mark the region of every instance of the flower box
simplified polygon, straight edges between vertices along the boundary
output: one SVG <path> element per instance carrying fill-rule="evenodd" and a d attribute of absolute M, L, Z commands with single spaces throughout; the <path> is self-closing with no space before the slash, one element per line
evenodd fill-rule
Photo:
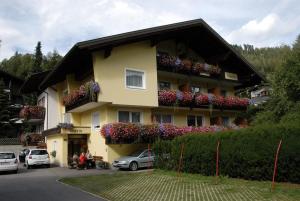
<path fill-rule="evenodd" d="M 181 59 L 178 57 L 169 55 L 166 53 L 158 53 L 157 55 L 157 59 L 158 67 L 162 67 L 163 70 L 165 70 L 174 72 L 178 72 L 188 74 L 200 75 L 202 73 L 207 73 L 217 75 L 221 74 L 221 70 L 218 66 L 209 64 L 202 62 L 193 62 L 192 60 L 188 59 Z"/>
<path fill-rule="evenodd" d="M 160 105 L 169 106 L 171 106 L 175 104 L 176 102 L 177 97 L 176 95 L 176 91 L 170 90 L 160 90 L 158 93 L 158 101 Z"/>
<path fill-rule="evenodd" d="M 21 110 L 19 115 L 21 119 L 22 118 L 26 120 L 35 119 L 40 119 L 44 120 L 45 116 L 45 108 L 41 106 L 24 106 Z"/>
<path fill-rule="evenodd" d="M 63 97 L 62 104 L 66 107 L 66 111 L 68 111 L 75 108 L 80 106 L 89 102 L 96 102 L 97 100 L 97 96 L 100 91 L 100 88 L 97 82 L 91 81 L 90 81 L 86 83 L 82 85 L 81 85 L 79 89 L 74 90 L 67 95 Z"/>
<path fill-rule="evenodd" d="M 103 125 L 101 129 L 100 133 L 106 140 L 107 144 L 111 143 L 114 144 L 133 143 L 137 142 L 144 143 L 153 142 L 158 139 L 169 140 L 182 135 L 193 133 L 200 133 L 215 132 L 222 131 L 228 129 L 222 126 L 193 127 L 189 126 L 179 127 L 172 124 L 151 124 L 145 125 L 141 124 L 125 123 L 117 122 L 119 123 L 112 123 Z"/>

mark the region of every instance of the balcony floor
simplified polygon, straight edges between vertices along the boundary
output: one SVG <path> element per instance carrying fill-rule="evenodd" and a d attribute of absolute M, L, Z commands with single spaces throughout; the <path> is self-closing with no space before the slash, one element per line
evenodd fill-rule
<path fill-rule="evenodd" d="M 73 109 L 68 111 L 68 112 L 73 113 L 78 113 L 83 112 L 88 110 L 93 109 L 100 106 L 104 104 L 105 103 L 97 102 L 89 102 L 89 103 L 82 105 Z"/>

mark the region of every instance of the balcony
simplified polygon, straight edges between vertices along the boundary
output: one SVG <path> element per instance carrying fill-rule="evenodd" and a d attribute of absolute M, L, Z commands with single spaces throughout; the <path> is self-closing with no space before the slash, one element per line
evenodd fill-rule
<path fill-rule="evenodd" d="M 217 96 L 213 94 L 202 94 L 198 93 L 194 94 L 190 92 L 186 92 L 171 90 L 162 90 L 158 91 L 158 101 L 160 106 L 176 106 L 180 107 L 199 108 L 210 108 L 211 106 L 214 108 L 224 110 L 222 109 L 237 110 L 245 110 L 249 104 L 249 99 L 232 96 L 227 97 Z"/>
<path fill-rule="evenodd" d="M 216 65 L 212 65 L 202 62 L 192 62 L 191 60 L 187 59 L 179 59 L 181 58 L 175 56 L 171 56 L 166 53 L 158 53 L 157 56 L 157 62 L 159 70 L 163 70 L 167 71 L 174 72 L 191 75 L 197 75 L 202 76 L 200 75 L 208 76 L 213 75 L 217 76 L 221 74 L 221 69 Z"/>
<path fill-rule="evenodd" d="M 63 97 L 63 105 L 65 106 L 66 112 L 81 112 L 95 107 L 98 106 L 97 102 L 98 94 L 100 90 L 98 83 L 93 81 L 90 81 L 86 83 L 82 85 L 81 85 L 79 89 L 74 90 L 70 93 L 67 96 Z"/>
<path fill-rule="evenodd" d="M 175 56 L 171 56 L 166 53 L 157 53 L 157 64 L 158 72 L 163 75 L 165 71 L 169 76 L 176 77 L 176 73 L 178 76 L 178 78 L 184 78 L 188 75 L 188 79 L 195 80 L 199 81 L 199 77 L 202 81 L 209 82 L 222 82 L 226 84 L 231 83 L 231 85 L 239 85 L 238 76 L 237 74 L 228 72 L 224 72 L 218 65 L 213 65 L 202 62 L 194 62 L 188 59 L 181 59 Z"/>
<path fill-rule="evenodd" d="M 20 114 L 19 113 L 20 118 L 25 119 L 23 120 L 29 123 L 40 123 L 44 121 L 45 115 L 45 108 L 41 106 L 27 106 L 29 105 L 25 106 L 21 109 Z"/>

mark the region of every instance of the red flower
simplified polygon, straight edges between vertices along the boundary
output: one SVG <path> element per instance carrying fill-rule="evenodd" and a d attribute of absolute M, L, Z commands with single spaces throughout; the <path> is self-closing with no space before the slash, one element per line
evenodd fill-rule
<path fill-rule="evenodd" d="M 174 105 L 176 101 L 176 91 L 168 90 L 160 90 L 158 93 L 158 100 L 160 105 L 171 106 L 169 105 Z"/>
<path fill-rule="evenodd" d="M 204 94 L 198 94 L 200 95 L 196 95 L 195 100 L 196 106 L 207 105 L 209 103 L 208 96 Z"/>

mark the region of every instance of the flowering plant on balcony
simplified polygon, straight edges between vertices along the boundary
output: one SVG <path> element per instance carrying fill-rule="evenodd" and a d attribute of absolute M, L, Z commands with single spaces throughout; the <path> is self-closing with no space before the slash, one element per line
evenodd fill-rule
<path fill-rule="evenodd" d="M 141 131 L 140 136 L 141 134 L 142 141 L 146 142 L 153 141 L 160 136 L 160 130 L 158 124 L 150 124 L 148 125 L 141 125 Z"/>
<path fill-rule="evenodd" d="M 66 96 L 63 97 L 63 105 L 67 106 L 71 105 L 75 103 L 81 99 L 86 96 L 86 91 L 81 88 L 78 90 L 74 90 Z"/>
<path fill-rule="evenodd" d="M 228 97 L 227 98 L 226 96 L 224 105 L 228 107 L 247 107 L 249 104 L 249 99 L 245 98 L 241 98 L 232 96 Z"/>
<path fill-rule="evenodd" d="M 132 123 L 125 123 L 119 122 L 117 123 L 107 124 L 102 127 L 101 130 L 101 135 L 104 137 L 110 137 L 114 142 L 119 143 L 124 142 L 128 142 L 138 138 L 139 135 L 141 131 L 140 126 L 136 124 Z"/>
<path fill-rule="evenodd" d="M 174 105 L 176 102 L 176 91 L 170 90 L 160 90 L 158 93 L 158 100 L 159 104 L 167 106 Z"/>
<path fill-rule="evenodd" d="M 30 119 L 44 119 L 45 115 L 45 108 L 41 106 L 24 106 L 20 112 L 20 115 L 19 113 L 20 118 L 23 118 L 27 120 Z"/>
<path fill-rule="evenodd" d="M 163 139 L 172 139 L 177 136 L 179 136 L 183 133 L 181 132 L 180 131 L 176 126 L 172 124 L 159 124 L 160 136 Z"/>
<path fill-rule="evenodd" d="M 241 107 L 246 107 L 250 104 L 250 100 L 247 98 L 237 98 L 237 105 Z"/>
<path fill-rule="evenodd" d="M 111 124 L 106 124 L 102 126 L 101 131 L 100 130 L 102 136 L 107 139 L 111 139 L 112 142 L 117 143 L 126 143 L 130 142 L 131 143 L 139 140 L 142 142 L 153 142 L 155 139 L 160 138 L 165 140 L 169 140 L 179 136 L 191 133 L 197 133 L 202 134 L 200 133 L 216 132 L 226 130 L 227 128 L 220 126 L 197 127 L 187 126 L 182 127 L 178 127 L 172 124 L 153 124 L 145 125 L 129 123 L 109 123 Z"/>
<path fill-rule="evenodd" d="M 92 80 L 92 81 L 87 82 L 79 87 L 79 89 L 74 90 L 63 98 L 63 105 L 68 106 L 75 104 L 75 103 L 83 98 L 88 97 L 89 97 L 91 101 L 96 101 L 97 99 L 97 95 L 100 91 L 100 88 L 98 83 Z"/>
<path fill-rule="evenodd" d="M 221 73 L 221 69 L 218 66 L 212 65 L 205 63 L 197 62 L 193 63 L 190 59 L 181 59 L 175 56 L 171 56 L 166 53 L 158 53 L 157 56 L 157 61 L 159 66 L 166 67 L 172 67 L 170 68 L 177 70 L 175 71 L 185 72 L 189 73 L 190 72 L 197 75 L 204 72 L 211 74 L 219 74 Z"/>
<path fill-rule="evenodd" d="M 191 106 L 191 105 L 193 101 L 193 94 L 191 92 L 187 92 L 177 91 L 176 93 L 176 97 L 178 101 L 179 105 L 184 106 Z"/>
<path fill-rule="evenodd" d="M 210 103 L 209 102 L 208 95 L 204 94 L 199 94 L 195 96 L 195 102 L 196 106 L 206 105 Z"/>
<path fill-rule="evenodd" d="M 219 96 L 212 94 L 208 94 L 208 97 L 209 103 L 215 106 L 219 106 L 219 107 L 223 106 L 225 102 L 225 98 L 221 96 Z"/>

